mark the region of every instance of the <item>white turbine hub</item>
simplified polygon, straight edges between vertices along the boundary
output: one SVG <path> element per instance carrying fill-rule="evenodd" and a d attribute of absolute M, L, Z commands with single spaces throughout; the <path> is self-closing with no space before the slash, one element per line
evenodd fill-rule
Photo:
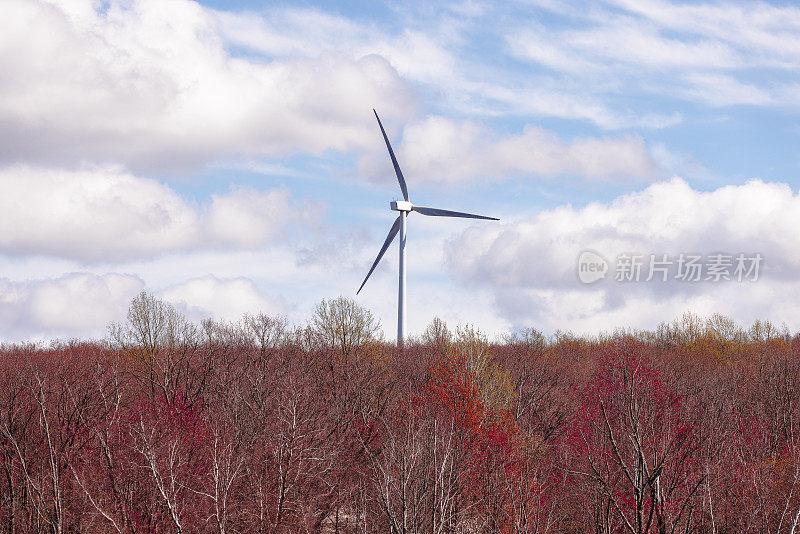
<path fill-rule="evenodd" d="M 412 211 L 413 205 L 411 202 L 405 201 L 391 201 L 390 204 L 391 210 L 404 212 L 408 212 Z"/>

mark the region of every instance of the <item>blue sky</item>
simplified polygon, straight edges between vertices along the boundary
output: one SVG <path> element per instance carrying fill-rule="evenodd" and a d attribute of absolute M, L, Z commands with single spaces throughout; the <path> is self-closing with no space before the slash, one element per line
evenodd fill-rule
<path fill-rule="evenodd" d="M 243 313 L 280 313 L 301 325 L 321 298 L 355 294 L 393 220 L 387 201 L 401 197 L 372 109 L 380 112 L 408 182 L 412 202 L 501 217 L 500 223 L 411 217 L 409 221 L 409 330 L 419 333 L 435 315 L 454 325 L 470 323 L 493 335 L 524 327 L 594 333 L 620 327 L 652 328 L 685 312 L 725 314 L 744 324 L 763 317 L 797 331 L 800 296 L 800 157 L 796 150 L 800 129 L 800 10 L 793 5 L 745 2 L 681 3 L 658 0 L 591 2 L 558 1 L 393 3 L 148 0 L 8 0 L 0 6 L 0 230 L 0 341 L 102 336 L 109 322 L 122 319 L 130 299 L 143 289 L 175 304 L 192 318 L 236 319 Z M 618 256 L 653 256 L 762 254 L 758 280 L 626 282 L 614 280 Z M 393 246 L 357 300 L 377 313 L 390 339 L 395 328 L 397 255 Z M 608 263 L 608 277 L 588 285 L 579 281 L 577 259 L 583 250 L 597 251 Z"/>

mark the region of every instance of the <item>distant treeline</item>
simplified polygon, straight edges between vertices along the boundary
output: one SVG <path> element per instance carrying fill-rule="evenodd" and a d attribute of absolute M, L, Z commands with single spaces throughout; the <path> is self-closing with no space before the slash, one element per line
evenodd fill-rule
<path fill-rule="evenodd" d="M 579 533 L 800 532 L 800 338 L 760 321 L 745 331 L 720 315 L 703 320 L 690 314 L 653 332 L 623 332 L 591 339 L 562 334 L 547 339 L 534 329 L 491 342 L 470 326 L 451 331 L 436 318 L 422 336 L 400 349 L 377 338 L 378 326 L 372 314 L 346 298 L 321 302 L 307 327 L 290 327 L 282 317 L 246 316 L 238 323 L 190 323 L 170 306 L 144 293 L 132 302 L 126 324 L 112 325 L 108 341 L 61 343 L 47 348 L 19 345 L 0 348 L 0 532 L 366 532 L 397 533 L 570 532 Z"/>

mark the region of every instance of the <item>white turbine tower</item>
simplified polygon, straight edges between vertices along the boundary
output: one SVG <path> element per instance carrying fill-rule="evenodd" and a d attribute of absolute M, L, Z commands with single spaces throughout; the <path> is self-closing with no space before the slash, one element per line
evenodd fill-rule
<path fill-rule="evenodd" d="M 406 331 L 406 219 L 409 213 L 413 211 L 428 216 L 453 217 L 492 220 L 500 220 L 497 218 L 440 209 L 413 205 L 410 201 L 406 183 L 390 143 L 376 111 L 373 110 L 385 141 L 402 193 L 404 201 L 390 201 L 390 209 L 399 213 L 390 230 L 386 239 L 369 271 L 357 292 L 360 293 L 370 276 L 399 231 L 400 232 L 399 253 L 398 322 L 397 339 L 398 345 L 402 345 Z"/>

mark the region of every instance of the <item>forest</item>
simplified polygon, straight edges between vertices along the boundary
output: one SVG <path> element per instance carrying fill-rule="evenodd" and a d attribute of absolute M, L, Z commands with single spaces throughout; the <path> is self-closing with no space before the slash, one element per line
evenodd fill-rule
<path fill-rule="evenodd" d="M 745 328 L 720 315 L 702 318 L 689 313 L 652 331 L 622 330 L 591 338 L 559 332 L 548 338 L 533 328 L 492 340 L 470 325 L 452 329 L 435 318 L 421 336 L 399 347 L 382 339 L 378 323 L 369 311 L 344 298 L 321 301 L 306 326 L 293 326 L 280 316 L 245 316 L 237 323 L 209 320 L 193 325 L 172 306 L 143 292 L 131 303 L 126 322 L 111 325 L 106 340 L 4 345 L 0 349 L 0 532 L 34 532 L 485 533 L 794 533 L 800 528 L 800 336 L 760 320 Z"/>

